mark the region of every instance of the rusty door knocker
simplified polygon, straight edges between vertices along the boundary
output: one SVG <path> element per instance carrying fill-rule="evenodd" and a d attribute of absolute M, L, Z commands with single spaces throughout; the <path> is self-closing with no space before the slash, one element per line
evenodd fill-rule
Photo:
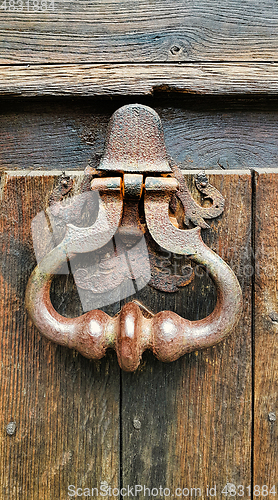
<path fill-rule="evenodd" d="M 143 351 L 150 349 L 159 360 L 167 362 L 175 360 L 187 352 L 208 347 L 220 342 L 237 322 L 242 308 L 242 294 L 237 278 L 228 265 L 215 253 L 205 245 L 201 237 L 201 228 L 209 227 L 204 220 L 219 216 L 224 211 L 224 198 L 208 181 L 204 174 L 197 177 L 196 184 L 198 189 L 213 202 L 209 208 L 199 206 L 192 198 L 180 170 L 176 166 L 171 167 L 167 157 L 160 118 L 155 111 L 146 106 L 135 104 L 124 106 L 116 111 L 110 121 L 105 151 L 89 189 L 100 194 L 97 218 L 90 227 L 81 227 L 67 222 L 65 237 L 41 261 L 34 270 L 29 280 L 26 293 L 26 304 L 29 313 L 39 331 L 50 340 L 77 350 L 87 358 L 98 359 L 104 356 L 107 348 L 115 348 L 121 368 L 127 371 L 134 371 L 138 367 Z M 151 316 L 135 301 L 125 304 L 120 313 L 112 317 L 97 308 L 75 318 L 62 317 L 54 308 L 50 299 L 50 286 L 54 275 L 64 262 L 75 255 L 102 249 L 114 238 L 129 248 L 141 239 L 144 233 L 156 244 L 173 253 L 184 255 L 206 268 L 217 289 L 217 301 L 214 311 L 207 317 L 197 321 L 190 321 L 171 311 L 163 311 Z M 172 224 L 169 214 L 169 204 L 175 203 L 179 199 L 184 209 L 184 224 L 197 226 L 190 229 L 181 229 Z M 140 250 L 129 254 L 134 265 L 132 273 L 134 277 L 143 256 Z M 164 281 L 157 287 L 163 290 L 174 291 L 178 285 Z M 144 200 L 144 222 L 139 218 L 138 203 Z M 110 272 L 109 278 L 111 288 L 117 287 L 117 272 L 114 279 Z M 119 277 L 121 262 L 121 253 L 115 256 Z M 146 272 L 145 282 L 152 280 L 155 287 L 155 277 Z"/>

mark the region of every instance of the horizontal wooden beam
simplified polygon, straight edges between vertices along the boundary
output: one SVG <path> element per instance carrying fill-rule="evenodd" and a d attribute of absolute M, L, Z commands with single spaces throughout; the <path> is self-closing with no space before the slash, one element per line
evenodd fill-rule
<path fill-rule="evenodd" d="M 222 4 L 214 0 L 162 0 L 158 1 L 140 0 L 133 2 L 129 0 L 69 0 L 65 1 L 57 0 L 24 0 L 18 1 L 2 0 L 0 14 L 0 64 L 23 63 L 72 63 L 159 62 L 166 62 L 235 61 L 277 61 L 278 47 L 278 3 L 273 0 L 256 1 L 252 0 L 225 0 Z"/>
<path fill-rule="evenodd" d="M 201 64 L 185 63 L 159 64 L 100 64 L 48 65 L 36 65 L 0 66 L 0 95 L 21 96 L 95 96 L 118 95 L 150 95 L 158 91 L 173 91 L 182 93 L 207 94 L 278 94 L 278 63 L 207 63 Z"/>

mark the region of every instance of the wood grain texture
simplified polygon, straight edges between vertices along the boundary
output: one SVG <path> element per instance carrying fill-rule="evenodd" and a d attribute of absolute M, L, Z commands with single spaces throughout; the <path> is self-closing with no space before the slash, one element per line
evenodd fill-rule
<path fill-rule="evenodd" d="M 94 62 L 215 61 L 246 61 L 277 60 L 278 42 L 277 30 L 278 24 L 278 5 L 272 0 L 265 0 L 259 3 L 251 0 L 226 0 L 221 7 L 215 0 L 190 0 L 154 1 L 140 0 L 135 3 L 128 0 L 100 0 L 92 2 L 87 0 L 69 1 L 55 0 L 54 10 L 49 9 L 51 2 L 47 1 L 47 11 L 39 0 L 37 12 L 32 0 L 30 0 L 28 12 L 26 0 L 22 2 L 22 11 L 19 10 L 19 3 L 15 1 L 15 8 L 7 1 L 7 10 L 1 9 L 1 63 L 88 62 Z"/>
<path fill-rule="evenodd" d="M 278 164 L 278 100 L 273 98 L 268 100 L 261 99 L 247 100 L 234 98 L 226 99 L 218 97 L 185 96 L 183 99 L 171 100 L 164 98 L 131 98 L 107 100 L 98 102 L 94 100 L 30 100 L 8 101 L 2 100 L 0 114 L 0 141 L 3 146 L 0 150 L 0 170 L 9 169 L 56 170 L 84 170 L 87 165 L 96 166 L 103 151 L 108 122 L 112 113 L 123 104 L 139 101 L 154 108 L 160 116 L 163 124 L 167 152 L 182 169 L 227 169 L 274 167 Z"/>
<path fill-rule="evenodd" d="M 27 281 L 35 264 L 35 258 L 32 247 L 31 224 L 33 217 L 46 208 L 49 196 L 58 177 L 54 175 L 18 176 L 3 174 L 1 181 L 0 241 L 1 245 L 0 274 L 1 287 L 0 310 L 0 350 L 1 390 L 0 394 L 1 416 L 0 452 L 1 462 L 0 497 L 15 500 L 55 500 L 68 498 L 68 486 L 99 488 L 102 480 L 113 486 L 119 486 L 119 367 L 114 355 L 109 355 L 100 362 L 91 362 L 74 351 L 54 345 L 39 335 L 28 318 L 24 306 L 24 298 Z M 59 294 L 56 306 L 61 313 L 80 314 L 80 303 L 69 277 L 64 275 L 57 286 Z M 11 422 L 16 422 L 16 432 L 9 437 L 5 427 Z"/>
<path fill-rule="evenodd" d="M 33 217 L 46 206 L 59 172 L 24 172 L 2 174 L 0 194 L 1 200 L 0 225 L 1 258 L 0 279 L 1 283 L 0 314 L 1 345 L 0 352 L 1 385 L 0 402 L 2 410 L 0 442 L 1 472 L 0 491 L 3 498 L 52 500 L 66 498 L 68 485 L 99 487 L 102 480 L 113 486 L 143 484 L 147 487 L 201 488 L 201 498 L 207 498 L 206 485 L 224 487 L 226 483 L 251 485 L 251 282 L 252 278 L 251 253 L 251 175 L 245 171 L 209 173 L 210 182 L 218 188 L 227 200 L 224 215 L 211 224 L 212 229 L 204 237 L 205 241 L 226 260 L 238 276 L 244 293 L 244 313 L 239 325 L 226 341 L 213 348 L 186 356 L 174 363 L 163 365 L 146 352 L 141 366 L 135 374 L 120 373 L 113 353 L 98 363 L 90 362 L 72 351 L 53 345 L 39 336 L 26 316 L 24 305 L 24 294 L 28 277 L 35 264 L 30 228 Z M 277 343 L 276 272 L 277 268 L 276 199 L 277 170 L 257 171 L 255 235 L 256 274 L 255 331 L 254 484 L 272 486 L 277 479 Z M 207 315 L 213 307 L 215 295 L 212 285 L 201 277 L 175 298 L 146 288 L 137 296 L 148 308 L 156 310 L 171 308 L 192 319 Z M 80 314 L 80 303 L 70 278 L 66 276 L 54 283 L 59 297 L 55 306 L 64 314 Z M 201 202 L 199 194 L 195 191 L 191 172 L 186 177 L 196 199 Z M 15 435 L 7 436 L 6 425 L 16 421 Z M 71 172 L 71 176 L 82 177 L 83 173 Z M 120 377 L 122 398 L 120 415 Z M 120 459 L 123 473 L 120 478 Z"/>
<path fill-rule="evenodd" d="M 254 485 L 266 485 L 270 488 L 275 484 L 277 493 L 278 463 L 278 372 L 278 309 L 277 305 L 278 297 L 277 275 L 278 261 L 278 243 L 277 220 L 278 204 L 277 200 L 278 168 L 270 172 L 265 170 L 257 170 L 256 175 L 256 207 L 255 230 L 255 255 L 256 271 L 255 294 L 255 349 L 254 372 L 255 376 L 254 435 Z"/>
<path fill-rule="evenodd" d="M 139 64 L 133 64 L 133 59 L 130 64 L 123 63 L 107 64 L 107 58 L 103 64 L 54 64 L 50 66 L 45 64 L 35 65 L 6 65 L 0 66 L 0 95 L 13 96 L 101 96 L 134 95 L 151 95 L 162 90 L 180 93 L 225 95 L 248 94 L 278 94 L 278 63 L 259 62 L 239 63 L 202 63 L 189 64 L 180 63 L 146 64 L 146 58 Z M 22 63 L 22 57 L 18 49 L 17 56 L 17 62 Z M 253 58 L 251 54 L 247 59 Z"/>
<path fill-rule="evenodd" d="M 216 347 L 190 354 L 171 364 L 163 364 L 147 353 L 138 372 L 132 374 L 122 373 L 122 451 L 123 463 L 122 482 L 123 486 L 134 484 L 145 485 L 150 488 L 169 488 L 176 499 L 175 488 L 189 488 L 189 497 L 191 497 L 191 488 L 201 488 L 198 498 L 207 498 L 206 487 L 217 485 L 217 498 L 221 498 L 220 491 L 227 483 L 249 485 L 251 480 L 251 413 L 252 391 L 251 314 L 251 290 L 252 272 L 250 268 L 251 220 L 251 175 L 242 171 L 235 173 L 209 173 L 210 182 L 217 187 L 226 199 L 225 211 L 221 217 L 211 223 L 211 229 L 204 237 L 208 245 L 215 250 L 227 261 L 237 274 L 243 291 L 244 303 L 243 315 L 238 325 L 227 339 Z M 195 319 L 206 315 L 213 304 L 214 296 L 209 286 L 202 288 L 199 282 L 195 296 L 190 295 L 197 303 L 191 305 Z M 180 314 L 184 315 L 184 292 L 179 292 L 176 296 L 167 298 L 167 305 Z M 156 306 L 151 297 L 144 296 L 144 304 L 151 309 Z M 192 176 L 186 176 L 193 191 Z M 201 200 L 195 191 L 196 199 Z M 143 492 L 137 497 L 143 498 Z"/>

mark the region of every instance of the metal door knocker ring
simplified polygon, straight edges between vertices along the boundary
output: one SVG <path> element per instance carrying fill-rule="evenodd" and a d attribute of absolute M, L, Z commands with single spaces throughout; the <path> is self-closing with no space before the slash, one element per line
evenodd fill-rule
<path fill-rule="evenodd" d="M 227 264 L 202 241 L 201 228 L 209 227 L 205 221 L 221 214 L 224 209 L 224 200 L 221 194 L 209 184 L 206 176 L 198 176 L 196 183 L 198 189 L 213 201 L 209 208 L 199 206 L 192 198 L 181 172 L 177 167 L 171 167 L 168 161 L 160 118 L 155 111 L 146 106 L 136 104 L 124 106 L 116 111 L 110 121 L 105 150 L 89 189 L 99 193 L 98 215 L 91 227 L 81 227 L 67 222 L 65 235 L 60 243 L 44 256 L 32 273 L 26 291 L 26 305 L 33 322 L 41 333 L 54 342 L 75 349 L 87 358 L 99 359 L 104 356 L 107 348 L 115 348 L 122 370 L 133 371 L 137 369 L 144 351 L 149 348 L 159 360 L 166 362 L 174 361 L 186 353 L 211 346 L 221 341 L 238 321 L 242 308 L 242 293 L 236 276 Z M 81 316 L 73 318 L 64 317 L 55 310 L 50 299 L 50 288 L 53 277 L 69 257 L 102 249 L 115 237 L 123 245 L 128 238 L 134 242 L 139 241 L 145 231 L 151 241 L 170 252 L 186 256 L 192 261 L 206 268 L 217 289 L 217 301 L 213 312 L 205 318 L 197 321 L 190 321 L 171 311 L 163 311 L 151 316 L 144 313 L 144 309 L 134 301 L 126 304 L 116 316 L 112 317 L 98 309 L 90 310 Z M 184 224 L 197 226 L 190 229 L 180 229 L 173 224 L 169 216 L 169 204 L 179 198 L 184 210 Z M 145 281 L 153 280 L 153 285 L 167 291 L 175 291 L 180 284 L 177 277 L 171 283 L 166 279 L 156 286 L 156 276 L 145 276 Z M 134 276 L 138 271 L 143 254 L 131 250 Z M 144 221 L 139 220 L 138 204 L 144 202 Z M 117 286 L 119 273 L 113 277 L 109 277 L 112 288 Z M 116 267 L 120 268 L 121 253 L 116 256 Z"/>

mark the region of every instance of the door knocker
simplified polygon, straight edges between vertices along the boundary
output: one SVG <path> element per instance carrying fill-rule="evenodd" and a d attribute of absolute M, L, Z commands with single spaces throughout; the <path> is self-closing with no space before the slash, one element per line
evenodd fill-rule
<path fill-rule="evenodd" d="M 132 104 L 118 109 L 110 120 L 105 150 L 95 174 L 80 199 L 72 199 L 72 204 L 64 205 L 54 200 L 49 214 L 61 216 L 64 222 L 65 232 L 58 231 L 56 243 L 40 261 L 30 277 L 26 292 L 26 303 L 29 314 L 39 331 L 49 339 L 59 344 L 74 348 L 87 358 L 99 359 L 104 356 L 107 348 L 115 348 L 122 370 L 133 371 L 137 369 L 144 351 L 149 348 L 159 360 L 166 362 L 174 361 L 186 353 L 211 346 L 221 341 L 238 321 L 242 308 L 242 294 L 237 278 L 228 265 L 204 243 L 201 237 L 201 228 L 209 227 L 205 221 L 221 214 L 224 209 L 224 198 L 208 181 L 204 174 L 197 175 L 196 184 L 198 189 L 213 202 L 209 208 L 199 206 L 192 198 L 181 171 L 175 166 L 170 166 L 165 148 L 161 121 L 156 112 L 147 106 Z M 159 246 L 167 251 L 182 255 L 206 268 L 217 289 L 217 301 L 213 312 L 205 318 L 197 321 L 190 321 L 171 311 L 164 311 L 151 315 L 134 300 L 126 304 L 114 318 L 99 309 L 103 305 L 100 299 L 102 293 L 108 290 L 112 300 L 126 272 L 131 272 L 131 284 L 138 280 L 144 285 L 149 284 L 162 290 L 173 292 L 191 280 L 175 276 L 158 280 L 152 269 L 152 260 L 156 256 L 146 253 L 146 241 Z M 89 290 L 98 297 L 97 307 L 76 318 L 63 317 L 54 308 L 50 299 L 50 288 L 53 277 L 67 260 L 75 262 L 77 255 L 98 252 L 97 265 L 89 272 L 81 268 L 76 270 L 75 278 L 82 288 Z M 82 206 L 93 194 L 97 200 L 98 208 L 95 220 L 87 227 L 79 227 Z M 180 228 L 173 224 L 169 215 L 169 205 L 176 203 L 179 198 L 185 213 L 183 223 L 188 229 Z M 65 192 L 70 189 L 69 183 L 64 181 Z M 139 214 L 139 205 L 144 208 Z"/>

